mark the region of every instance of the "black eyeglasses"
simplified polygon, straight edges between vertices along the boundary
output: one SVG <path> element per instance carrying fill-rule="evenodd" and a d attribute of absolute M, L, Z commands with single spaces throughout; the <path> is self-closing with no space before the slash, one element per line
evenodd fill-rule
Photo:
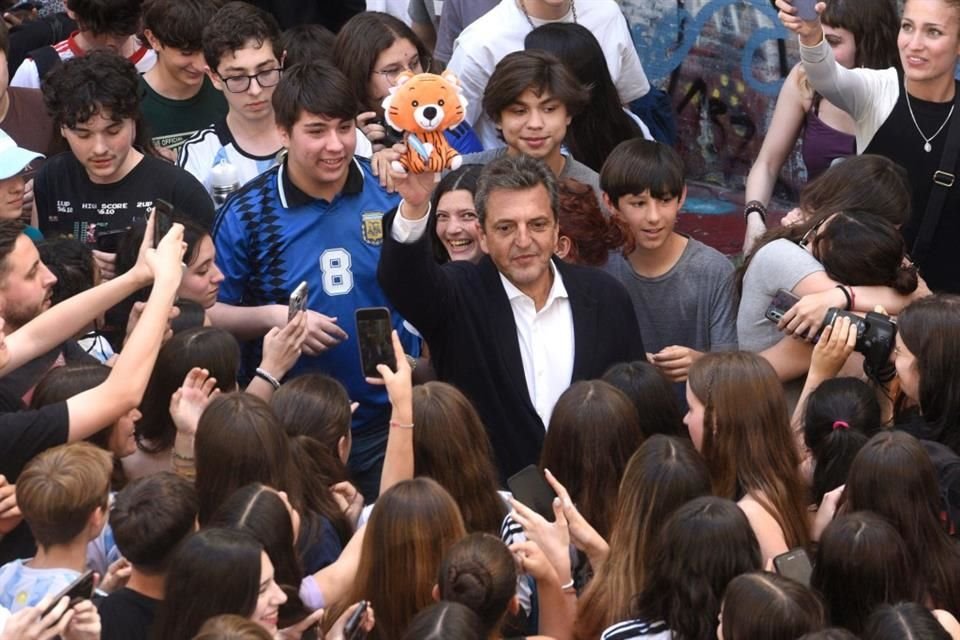
<path fill-rule="evenodd" d="M 251 81 L 255 79 L 261 88 L 273 87 L 279 83 L 282 69 L 278 68 L 273 69 L 267 69 L 251 75 L 241 75 L 225 77 L 218 73 L 217 74 L 224 83 L 228 91 L 235 93 L 243 93 L 249 89 Z"/>

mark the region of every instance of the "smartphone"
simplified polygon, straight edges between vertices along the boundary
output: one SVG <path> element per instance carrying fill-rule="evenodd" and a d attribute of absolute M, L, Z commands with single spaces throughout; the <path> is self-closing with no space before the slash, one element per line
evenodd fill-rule
<path fill-rule="evenodd" d="M 797 10 L 796 14 L 801 20 L 810 21 L 817 19 L 818 15 L 816 12 L 815 7 L 816 3 L 824 0 L 792 0 L 792 4 Z"/>
<path fill-rule="evenodd" d="M 805 549 L 797 547 L 777 556 L 773 560 L 774 566 L 777 573 L 807 586 L 810 586 L 810 579 L 812 572 L 812 566 L 808 555 Z"/>
<path fill-rule="evenodd" d="M 288 314 L 288 322 L 291 321 L 298 312 L 306 310 L 308 294 L 308 285 L 306 281 L 302 281 L 294 290 L 290 295 L 289 299 Z"/>
<path fill-rule="evenodd" d="M 781 288 L 777 292 L 771 301 L 765 313 L 765 318 L 771 322 L 778 323 L 783 316 L 791 308 L 798 302 L 800 298 L 788 290 Z"/>
<path fill-rule="evenodd" d="M 547 482 L 543 473 L 534 465 L 530 465 L 508 479 L 507 485 L 515 499 L 538 513 L 551 523 L 555 520 L 552 502 L 558 496 Z"/>
<path fill-rule="evenodd" d="M 94 573 L 91 569 L 81 574 L 78 578 L 56 595 L 52 603 L 43 613 L 41 617 L 48 615 L 56 606 L 59 601 L 64 597 L 69 597 L 70 607 L 85 599 L 89 599 L 93 596 L 95 584 L 94 583 Z"/>
<path fill-rule="evenodd" d="M 159 198 L 155 200 L 154 224 L 153 235 L 155 249 L 162 239 L 169 231 L 173 223 L 174 211 L 173 205 L 165 200 Z"/>
<path fill-rule="evenodd" d="M 125 229 L 121 230 L 107 231 L 96 234 L 96 246 L 97 250 L 109 253 L 116 253 L 118 249 L 121 240 L 128 230 Z"/>
<path fill-rule="evenodd" d="M 345 640 L 363 640 L 367 635 L 362 626 L 362 621 L 365 613 L 368 607 L 368 602 L 365 600 L 361 600 L 357 608 L 347 621 L 344 627 L 343 633 Z"/>
<path fill-rule="evenodd" d="M 381 378 L 380 374 L 376 368 L 378 364 L 386 364 L 391 370 L 396 371 L 397 367 L 396 355 L 394 351 L 391 333 L 393 329 L 389 309 L 382 307 L 357 308 L 355 316 L 362 369 L 366 377 Z"/>

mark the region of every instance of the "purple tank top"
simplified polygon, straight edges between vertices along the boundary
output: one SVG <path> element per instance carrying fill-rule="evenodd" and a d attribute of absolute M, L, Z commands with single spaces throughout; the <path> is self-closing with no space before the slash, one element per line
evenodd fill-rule
<path fill-rule="evenodd" d="M 820 119 L 818 114 L 821 96 L 815 93 L 812 108 L 807 112 L 802 140 L 802 157 L 808 173 L 808 180 L 812 180 L 824 172 L 835 159 L 855 155 L 856 145 L 855 136 L 837 130 L 829 126 Z"/>

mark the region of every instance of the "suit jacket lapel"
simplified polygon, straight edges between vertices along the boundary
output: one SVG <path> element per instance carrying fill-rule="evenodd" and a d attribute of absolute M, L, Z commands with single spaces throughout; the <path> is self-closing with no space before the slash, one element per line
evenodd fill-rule
<path fill-rule="evenodd" d="M 479 265 L 485 293 L 485 299 L 490 305 L 488 318 L 491 326 L 491 331 L 497 345 L 497 356 L 501 359 L 509 379 L 502 381 L 506 385 L 512 386 L 521 396 L 530 410 L 536 413 L 529 394 L 523 367 L 516 324 L 510 302 L 503 287 L 498 270 L 488 256 L 484 257 Z"/>
<path fill-rule="evenodd" d="M 589 372 L 594 371 L 594 345 L 598 336 L 599 309 L 597 301 L 588 287 L 584 286 L 579 274 L 568 265 L 559 259 L 554 259 L 554 263 L 562 277 L 568 293 L 573 321 L 575 350 L 572 377 L 571 382 L 585 378 Z"/>

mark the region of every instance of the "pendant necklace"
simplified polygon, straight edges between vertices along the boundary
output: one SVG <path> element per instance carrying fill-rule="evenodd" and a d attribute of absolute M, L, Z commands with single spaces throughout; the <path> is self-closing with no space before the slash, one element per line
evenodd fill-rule
<path fill-rule="evenodd" d="M 524 0 L 517 0 L 518 3 L 521 10 L 533 30 L 537 27 L 533 22 L 524 4 Z M 578 24 L 577 13 L 575 4 L 575 0 L 571 0 L 571 7 L 573 22 Z"/>
<path fill-rule="evenodd" d="M 907 91 L 906 84 L 904 81 L 904 90 L 909 113 L 914 125 L 924 142 L 923 150 L 928 153 L 932 150 L 931 141 L 939 135 L 947 124 L 952 116 L 956 105 L 955 100 L 948 114 L 943 122 L 933 135 L 928 138 L 924 134 L 917 121 L 913 112 L 909 94 Z"/>

